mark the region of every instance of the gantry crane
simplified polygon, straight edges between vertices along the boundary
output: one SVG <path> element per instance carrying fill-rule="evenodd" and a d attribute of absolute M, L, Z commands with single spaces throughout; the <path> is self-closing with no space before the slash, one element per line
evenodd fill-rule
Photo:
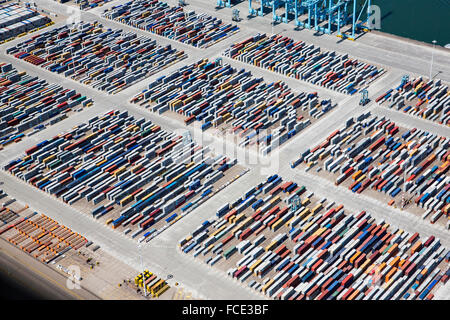
<path fill-rule="evenodd" d="M 328 34 L 332 34 L 332 29 L 336 27 L 337 36 L 354 40 L 356 31 L 359 30 L 369 31 L 374 27 L 370 25 L 370 20 L 371 0 L 366 0 L 360 9 L 357 10 L 356 0 L 259 0 L 260 5 L 259 9 L 252 8 L 252 0 L 249 0 L 249 14 L 254 16 L 257 15 L 262 16 L 264 7 L 272 8 L 272 20 L 275 22 L 281 22 L 288 23 L 288 14 L 293 13 L 295 17 L 295 24 L 304 28 L 311 29 Z M 351 24 L 351 35 L 341 33 L 341 27 Z M 281 7 L 285 7 L 285 13 L 283 17 L 277 15 L 276 10 Z M 300 21 L 299 16 L 307 14 L 307 21 Z M 364 20 L 360 19 L 365 16 Z M 367 14 L 363 15 L 364 11 Z"/>
<path fill-rule="evenodd" d="M 361 92 L 361 98 L 359 104 L 359 105 L 364 106 L 371 101 L 370 100 L 368 97 L 368 91 L 367 89 L 363 89 Z"/>

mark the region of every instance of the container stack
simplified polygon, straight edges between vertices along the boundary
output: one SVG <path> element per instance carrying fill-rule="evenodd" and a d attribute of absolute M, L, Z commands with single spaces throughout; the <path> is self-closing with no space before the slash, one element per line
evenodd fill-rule
<path fill-rule="evenodd" d="M 76 24 L 62 26 L 40 34 L 13 47 L 7 49 L 7 53 L 12 54 L 16 57 L 51 71 L 71 78 L 99 90 L 112 94 L 119 92 L 137 81 L 156 73 L 169 66 L 187 57 L 185 53 L 172 48 L 171 45 L 162 46 L 147 36 L 139 36 L 132 32 L 125 32 L 120 29 L 102 28 L 101 24 L 80 22 Z"/>
<path fill-rule="evenodd" d="M 92 100 L 87 98 L 74 90 L 67 89 L 58 84 L 49 84 L 44 80 L 37 77 L 29 75 L 24 72 L 20 72 L 7 63 L 0 63 L 0 146 L 6 146 L 12 143 L 20 141 L 26 134 L 31 135 L 43 129 L 47 125 L 51 125 L 67 117 L 77 107 L 81 108 L 92 104 Z"/>
<path fill-rule="evenodd" d="M 312 44 L 308 44 L 303 41 L 299 41 L 280 35 L 275 35 L 269 36 L 265 34 L 258 34 L 239 43 L 234 44 L 224 52 L 224 56 L 228 57 L 297 79 L 307 81 L 313 84 L 331 89 L 343 93 L 352 95 L 368 85 L 382 75 L 385 71 L 384 69 L 349 57 L 347 54 L 343 55 L 333 51 L 326 51 Z"/>
<path fill-rule="evenodd" d="M 156 0 L 151 1 L 143 0 L 131 1 L 121 5 L 115 6 L 103 13 L 103 17 L 110 19 L 147 31 L 187 44 L 200 48 L 205 48 L 227 38 L 239 31 L 239 29 L 236 25 L 224 23 L 221 19 L 216 18 L 203 13 L 198 14 L 191 10 L 186 11 L 180 6 L 173 7 L 164 2 Z"/>
<path fill-rule="evenodd" d="M 0 5 L 0 42 L 10 39 L 27 32 L 41 27 L 51 22 L 51 19 L 45 16 L 41 15 L 36 11 L 28 8 L 25 8 L 15 4 L 7 4 L 3 5 Z"/>
<path fill-rule="evenodd" d="M 342 205 L 336 206 L 325 199 L 316 200 L 313 193 L 292 181 L 284 182 L 282 178 L 275 174 L 250 190 L 239 199 L 220 208 L 216 215 L 204 222 L 178 244 L 182 251 L 226 272 L 229 276 L 274 299 L 293 300 L 393 300 L 403 299 L 416 300 L 433 299 L 433 290 L 445 284 L 448 278 L 449 268 L 448 259 L 450 252 L 441 245 L 440 240 L 432 236 L 425 238 L 394 227 L 384 220 L 378 221 L 365 211 L 355 214 L 346 214 Z M 293 205 L 293 198 L 298 198 L 298 205 Z"/>
<path fill-rule="evenodd" d="M 395 200 L 398 206 L 414 203 L 424 212 L 422 218 L 430 218 L 430 223 L 435 223 L 441 216 L 448 217 L 450 212 L 450 178 L 448 174 L 450 166 L 450 138 L 440 136 L 415 128 L 409 130 L 401 127 L 389 119 L 373 115 L 369 112 L 361 115 L 356 119 L 350 118 L 344 127 L 333 132 L 326 140 L 310 150 L 305 150 L 293 164 L 293 168 L 303 162 L 309 166 L 318 164 L 335 179 L 335 185 L 344 185 L 353 192 L 360 193 L 366 190 L 375 190 Z"/>
<path fill-rule="evenodd" d="M 115 110 L 101 116 L 96 116 L 86 123 L 38 144 L 25 151 L 25 155 L 7 164 L 3 169 L 37 188 L 57 197 L 70 205 L 88 207 L 93 217 L 97 219 L 104 216 L 106 223 L 116 229 L 120 227 L 125 234 L 130 234 L 133 239 L 140 235 L 139 241 L 145 240 L 160 229 L 174 223 L 198 203 L 208 198 L 226 179 L 231 180 L 228 171 L 232 172 L 237 160 L 220 155 L 216 156 L 193 141 L 187 142 L 180 136 L 163 130 L 158 126 L 144 118 L 136 119 L 124 111 Z"/>
<path fill-rule="evenodd" d="M 447 85 L 440 80 L 434 80 L 428 81 L 422 77 L 403 81 L 395 88 L 390 89 L 383 94 L 379 96 L 376 100 L 380 105 L 384 105 L 390 108 L 394 108 L 405 113 L 433 121 L 446 126 L 450 126 L 450 92 Z"/>

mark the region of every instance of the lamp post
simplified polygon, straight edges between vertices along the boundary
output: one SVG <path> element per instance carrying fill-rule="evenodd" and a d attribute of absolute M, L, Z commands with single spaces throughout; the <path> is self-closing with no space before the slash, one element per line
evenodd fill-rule
<path fill-rule="evenodd" d="M 432 56 L 430 68 L 430 81 L 432 78 L 432 70 L 434 57 L 434 53 L 435 45 L 437 41 L 435 40 L 433 40 L 432 43 L 433 43 Z"/>

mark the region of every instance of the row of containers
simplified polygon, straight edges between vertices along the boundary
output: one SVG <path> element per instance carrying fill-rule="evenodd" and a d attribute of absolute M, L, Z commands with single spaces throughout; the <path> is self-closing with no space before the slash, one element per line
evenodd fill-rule
<path fill-rule="evenodd" d="M 136 119 L 129 115 L 127 111 L 114 110 L 103 115 L 97 116 L 65 133 L 60 134 L 49 140 L 45 140 L 25 151 L 25 155 L 7 164 L 4 169 L 35 187 L 62 200 L 80 211 L 86 211 L 96 219 L 102 218 L 109 225 L 134 238 L 140 236 L 139 241 L 148 240 L 151 235 L 167 225 L 172 225 L 191 210 L 199 202 L 209 197 L 239 170 L 236 160 L 215 154 L 195 142 L 174 133 L 167 132 L 145 118 Z"/>
<path fill-rule="evenodd" d="M 63 257 L 70 249 L 77 250 L 88 243 L 86 238 L 65 226 L 60 224 L 46 215 L 33 211 L 26 205 L 20 204 L 9 197 L 6 193 L 2 192 L 1 196 L 3 200 L 6 196 L 6 200 L 2 205 L 1 212 L 5 211 L 14 212 L 14 218 L 3 225 L 0 229 L 0 236 L 15 246 L 21 249 L 35 258 L 45 263 L 53 262 Z"/>
<path fill-rule="evenodd" d="M 141 36 L 131 32 L 125 32 L 120 29 L 104 28 L 97 22 L 92 23 L 80 22 L 75 24 L 65 25 L 36 35 L 32 38 L 7 49 L 7 54 L 12 54 L 17 58 L 70 78 L 99 90 L 112 94 L 119 92 L 137 81 L 156 73 L 188 56 L 182 51 L 176 50 L 170 45 L 161 46 L 154 40 L 146 36 Z"/>
<path fill-rule="evenodd" d="M 331 99 L 320 99 L 317 93 L 295 92 L 281 81 L 266 83 L 263 78 L 253 77 L 250 71 L 236 69 L 229 64 L 223 63 L 221 57 L 213 61 L 204 59 L 190 65 L 185 66 L 166 76 L 162 76 L 150 83 L 147 88 L 132 98 L 131 102 L 138 104 L 160 114 L 167 112 L 169 116 L 183 115 L 185 124 L 190 124 L 196 121 L 200 122 L 202 131 L 213 128 L 238 139 L 239 145 L 243 147 L 253 145 L 264 155 L 269 153 L 311 124 L 311 120 L 318 119 L 337 105 L 332 103 Z"/>
<path fill-rule="evenodd" d="M 376 98 L 376 102 L 380 104 L 409 114 L 442 124 L 446 126 L 450 126 L 450 92 L 447 85 L 442 83 L 441 80 L 427 80 L 421 77 L 409 79 L 409 75 L 402 79 L 399 85 L 395 88 L 390 89 L 383 94 Z"/>
<path fill-rule="evenodd" d="M 27 135 L 32 135 L 46 127 L 60 121 L 69 116 L 75 110 L 80 110 L 93 104 L 92 100 L 78 93 L 74 90 L 67 89 L 59 84 L 49 84 L 45 80 L 17 70 L 10 64 L 0 62 L 0 149 L 22 139 Z"/>
<path fill-rule="evenodd" d="M 170 288 L 170 287 L 166 281 L 155 274 L 147 270 L 143 270 L 145 271 L 136 276 L 134 280 L 136 287 L 140 288 L 144 291 L 143 293 L 154 298 L 158 298 Z"/>
<path fill-rule="evenodd" d="M 239 28 L 235 25 L 223 22 L 222 20 L 208 15 L 204 13 L 198 14 L 191 10 L 185 10 L 180 6 L 171 6 L 164 2 L 156 1 L 139 0 L 135 1 L 131 1 L 121 5 L 115 6 L 105 11 L 102 16 L 158 35 L 200 48 L 205 48 L 225 39 L 238 32 Z"/>
<path fill-rule="evenodd" d="M 340 54 L 335 51 L 325 51 L 318 47 L 303 41 L 298 41 L 282 35 L 268 35 L 258 34 L 243 41 L 234 44 L 224 52 L 224 56 L 281 74 L 285 76 L 301 80 L 339 92 L 351 95 L 366 87 L 372 82 L 386 72 L 384 69 L 350 57 L 346 54 Z"/>
<path fill-rule="evenodd" d="M 388 198 L 395 202 L 397 207 L 406 208 L 410 211 L 420 213 L 423 219 L 429 218 L 432 224 L 441 218 L 447 221 L 447 229 L 449 225 L 448 219 L 450 212 L 450 178 L 448 174 L 450 164 L 449 137 L 442 137 L 416 128 L 410 129 L 402 128 L 386 117 L 379 117 L 368 112 L 355 118 L 350 118 L 342 128 L 334 131 L 322 142 L 313 148 L 305 150 L 298 159 L 291 163 L 291 167 L 304 166 L 308 170 L 317 164 L 317 168 L 314 173 L 334 180 L 336 185 L 344 186 L 355 193 L 366 192 L 376 198 L 383 194 L 382 198 Z M 323 167 L 325 172 L 320 172 Z"/>
<path fill-rule="evenodd" d="M 75 1 L 67 0 L 53 0 L 61 3 L 65 3 L 74 4 L 78 6 L 78 8 L 82 9 L 83 10 L 87 10 L 98 7 L 102 6 L 105 4 L 110 2 L 112 0 L 73 0 Z"/>
<path fill-rule="evenodd" d="M 202 260 L 270 298 L 288 300 L 356 300 L 433 299 L 435 290 L 448 281 L 450 252 L 441 245 L 440 240 L 432 236 L 424 238 L 393 226 L 383 220 L 377 220 L 364 210 L 358 214 L 346 213 L 342 206 L 318 197 L 293 181 L 283 181 L 282 177 L 275 174 L 251 189 L 234 202 L 223 205 L 211 219 L 205 221 L 185 238 L 179 242 L 180 250 Z"/>
<path fill-rule="evenodd" d="M 46 16 L 40 15 L 37 11 L 14 4 L 6 4 L 4 5 L 0 5 L 0 44 L 4 41 L 9 40 L 24 33 L 43 27 L 52 22 L 51 19 Z"/>

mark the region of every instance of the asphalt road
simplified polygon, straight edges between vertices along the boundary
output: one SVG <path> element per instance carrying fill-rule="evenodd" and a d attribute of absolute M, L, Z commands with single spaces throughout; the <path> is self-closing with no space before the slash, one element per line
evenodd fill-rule
<path fill-rule="evenodd" d="M 174 279 L 199 298 L 236 299 L 262 299 L 262 296 L 227 277 L 222 273 L 180 252 L 177 247 L 177 242 L 207 218 L 212 216 L 222 204 L 234 200 L 251 187 L 263 180 L 270 173 L 276 172 L 303 185 L 317 194 L 344 205 L 348 212 L 369 211 L 376 219 L 384 219 L 394 226 L 412 232 L 417 231 L 425 236 L 433 234 L 449 249 L 450 245 L 450 234 L 441 226 L 424 222 L 412 214 L 396 209 L 364 195 L 356 196 L 347 190 L 298 170 L 291 169 L 288 163 L 297 158 L 300 152 L 319 143 L 330 133 L 343 125 L 347 119 L 368 111 L 381 116 L 386 115 L 403 126 L 415 127 L 445 136 L 450 136 L 450 128 L 378 106 L 372 100 L 399 82 L 405 71 L 415 76 L 429 74 L 429 57 L 432 48 L 375 34 L 368 34 L 353 42 L 326 35 L 318 36 L 311 30 L 294 31 L 293 24 L 279 24 L 271 28 L 270 15 L 240 22 L 241 31 L 230 38 L 206 49 L 198 49 L 100 17 L 103 9 L 129 0 L 118 0 L 99 8 L 80 13 L 80 19 L 87 21 L 99 20 L 104 26 L 126 29 L 157 39 L 160 44 L 169 44 L 188 53 L 188 58 L 112 96 L 5 54 L 6 47 L 30 38 L 31 34 L 0 46 L 0 60 L 13 63 L 16 68 L 45 79 L 51 83 L 57 82 L 92 98 L 96 102 L 93 106 L 14 145 L 9 146 L 0 153 L 0 165 L 21 155 L 25 149 L 89 119 L 115 108 L 124 109 L 137 118 L 144 117 L 160 125 L 167 130 L 190 130 L 195 140 L 200 144 L 209 146 L 216 151 L 236 158 L 251 171 L 144 246 L 142 250 L 145 265 L 162 276 L 172 274 Z M 333 99 L 339 106 L 266 157 L 258 157 L 255 153 L 225 142 L 210 132 L 202 133 L 200 129 L 191 126 L 187 127 L 175 120 L 154 114 L 128 102 L 132 96 L 141 91 L 153 80 L 162 75 L 166 75 L 183 65 L 205 58 L 215 59 L 231 43 L 245 39 L 257 32 L 280 33 L 320 46 L 325 49 L 348 53 L 352 56 L 386 67 L 387 73 L 370 85 L 369 92 L 372 102 L 364 108 L 358 106 L 359 96 L 350 97 L 336 92 L 277 74 L 227 58 L 222 59 L 236 68 L 246 67 L 256 76 L 263 76 L 266 81 L 282 80 L 295 90 L 318 91 L 321 97 Z M 81 213 L 46 194 L 1 171 L 0 180 L 4 182 L 3 189 L 9 194 L 93 240 L 109 253 L 138 270 L 140 266 L 137 242 Z M 190 0 L 187 8 L 217 16 L 231 22 L 231 8 L 215 11 L 213 2 L 204 0 Z M 436 50 L 434 56 L 434 69 L 443 80 L 450 81 L 450 51 Z M 51 0 L 36 0 L 37 4 L 61 15 L 68 15 L 68 7 Z M 247 1 L 237 5 L 243 18 L 247 10 Z M 445 297 L 449 292 L 448 285 L 440 291 Z M 169 0 L 168 3 L 176 4 L 176 0 Z"/>

